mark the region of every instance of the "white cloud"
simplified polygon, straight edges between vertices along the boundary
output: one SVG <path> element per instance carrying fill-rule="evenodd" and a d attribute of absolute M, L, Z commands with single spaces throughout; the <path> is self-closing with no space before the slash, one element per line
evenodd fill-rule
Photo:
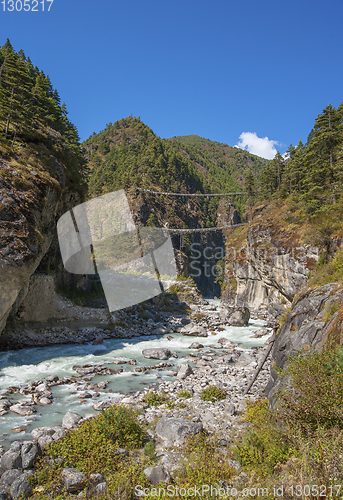
<path fill-rule="evenodd" d="M 262 138 L 258 137 L 256 133 L 247 132 L 243 132 L 239 137 L 240 141 L 234 146 L 239 148 L 244 149 L 251 153 L 267 159 L 273 159 L 277 151 L 275 147 L 278 143 L 277 141 L 271 140 L 267 137 Z"/>

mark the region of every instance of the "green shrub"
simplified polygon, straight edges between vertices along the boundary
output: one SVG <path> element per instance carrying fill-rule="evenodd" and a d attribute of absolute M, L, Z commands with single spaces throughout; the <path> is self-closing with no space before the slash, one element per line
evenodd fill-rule
<path fill-rule="evenodd" d="M 146 403 L 151 406 L 158 406 L 166 402 L 167 399 L 165 395 L 164 394 L 160 395 L 156 392 L 154 391 L 152 391 L 144 395 L 142 402 Z"/>
<path fill-rule="evenodd" d="M 226 391 L 218 387 L 218 386 L 211 385 L 202 390 L 200 395 L 201 399 L 205 401 L 209 401 L 213 402 L 219 400 L 225 399 L 227 394 Z"/>
<path fill-rule="evenodd" d="M 250 427 L 244 433 L 234 449 L 234 453 L 241 465 L 252 469 L 256 469 L 265 474 L 272 472 L 276 464 L 285 462 L 288 458 L 292 449 L 290 446 L 290 441 L 287 437 L 278 427 L 275 416 L 268 409 L 268 400 L 261 399 L 256 402 L 249 402 L 244 417 L 245 421 L 249 423 Z"/>
<path fill-rule="evenodd" d="M 178 397 L 180 398 L 184 398 L 189 399 L 187 398 L 192 398 L 193 395 L 191 391 L 187 390 L 180 390 L 177 394 Z"/>
<path fill-rule="evenodd" d="M 119 447 L 137 448 L 142 445 L 142 444 L 145 439 L 145 435 L 140 424 L 137 419 L 138 412 L 124 406 L 116 405 L 111 406 L 101 414 L 97 420 L 97 426 L 100 432 L 108 439 Z"/>
<path fill-rule="evenodd" d="M 186 461 L 179 469 L 176 474 L 176 483 L 183 488 L 187 488 L 196 486 L 200 487 L 203 485 L 218 485 L 219 481 L 229 481 L 234 474 L 226 458 L 221 454 L 217 452 L 215 444 L 209 441 L 205 433 L 200 433 L 188 439 L 184 447 L 183 451 Z"/>
<path fill-rule="evenodd" d="M 148 456 L 151 460 L 155 459 L 156 458 L 155 451 L 155 446 L 153 441 L 149 441 L 144 447 L 143 452 L 144 450 L 144 455 Z"/>
<path fill-rule="evenodd" d="M 279 411 L 281 419 L 292 427 L 300 426 L 302 428 L 310 427 L 314 429 L 319 425 L 329 428 L 336 425 L 343 430 L 343 347 L 338 347 L 320 352 L 308 353 L 297 357 L 291 358 L 288 365 L 284 370 L 285 376 L 290 376 L 292 381 L 292 388 L 284 390 L 279 396 L 280 407 Z"/>
<path fill-rule="evenodd" d="M 86 473 L 110 471 L 116 470 L 117 466 L 121 459 L 116 454 L 117 447 L 123 447 L 132 449 L 142 445 L 145 439 L 145 434 L 137 418 L 138 413 L 125 407 L 116 405 L 105 410 L 98 416 L 85 422 L 77 428 L 69 431 L 65 436 L 56 442 L 50 443 L 45 452 L 55 458 L 62 458 L 64 466 L 69 466 L 74 467 Z"/>

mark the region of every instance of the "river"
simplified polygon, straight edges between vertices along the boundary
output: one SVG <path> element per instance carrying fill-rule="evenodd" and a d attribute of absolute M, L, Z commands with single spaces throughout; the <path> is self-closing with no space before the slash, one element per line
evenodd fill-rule
<path fill-rule="evenodd" d="M 60 378 L 79 375 L 71 368 L 75 365 L 94 364 L 102 364 L 113 369 L 124 369 L 116 375 L 94 376 L 89 385 L 105 380 L 109 382 L 105 390 L 95 389 L 101 395 L 88 399 L 79 399 L 81 384 L 87 384 L 79 377 L 76 383 L 59 385 L 52 387 L 53 401 L 51 405 L 36 405 L 37 413 L 26 417 L 10 412 L 0 417 L 0 436 L 3 441 L 31 439 L 30 431 L 41 426 L 61 425 L 62 418 L 68 410 L 74 411 L 84 416 L 88 413 L 95 413 L 92 407 L 95 402 L 118 398 L 124 394 L 137 392 L 157 384 L 163 380 L 174 380 L 173 374 L 178 363 L 184 363 L 190 353 L 189 346 L 195 341 L 202 343 L 206 352 L 206 346 L 216 343 L 220 337 L 225 337 L 236 343 L 242 348 L 250 348 L 263 345 L 268 335 L 259 339 L 251 338 L 252 332 L 266 324 L 261 320 L 250 320 L 248 327 L 234 327 L 222 326 L 225 330 L 204 338 L 185 336 L 178 333 L 171 333 L 172 340 L 166 339 L 167 335 L 159 336 L 144 336 L 128 339 L 106 339 L 101 345 L 79 344 L 54 345 L 46 347 L 34 347 L 0 353 L 0 395 L 5 395 L 8 388 L 12 386 L 20 386 L 34 380 L 43 380 L 47 375 L 57 374 Z M 176 365 L 169 369 L 154 369 L 147 373 L 135 372 L 135 367 L 157 365 L 159 360 L 145 359 L 142 355 L 142 350 L 149 347 L 166 347 L 177 354 L 178 358 L 168 360 Z M 27 400 L 31 400 L 31 395 L 24 395 L 16 393 L 9 396 L 12 402 Z M 113 365 L 114 361 L 127 361 L 136 359 L 137 363 L 134 367 L 127 364 Z M 18 433 L 11 431 L 22 426 L 26 429 Z M 214 305 L 219 305 L 219 301 L 209 300 Z M 94 391 L 86 387 L 87 391 L 94 395 Z"/>

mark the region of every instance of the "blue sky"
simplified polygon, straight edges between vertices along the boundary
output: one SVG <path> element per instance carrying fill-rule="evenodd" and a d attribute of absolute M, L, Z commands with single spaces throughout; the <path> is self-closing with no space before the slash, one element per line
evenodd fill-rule
<path fill-rule="evenodd" d="M 82 140 L 113 122 L 129 115 L 139 116 L 160 137 L 195 134 L 234 146 L 239 143 L 253 152 L 271 156 L 275 147 L 283 153 L 290 143 L 305 142 L 316 117 L 329 102 L 337 107 L 343 99 L 343 32 L 342 28 L 343 4 L 341 0 L 318 1 L 314 0 L 244 0 L 184 1 L 126 0 L 54 0 L 50 12 L 33 12 L 3 12 L 4 3 L 0 4 L 0 45 L 9 38 L 15 50 L 23 49 L 32 62 L 49 75 L 69 111 L 69 118 L 77 127 Z"/>

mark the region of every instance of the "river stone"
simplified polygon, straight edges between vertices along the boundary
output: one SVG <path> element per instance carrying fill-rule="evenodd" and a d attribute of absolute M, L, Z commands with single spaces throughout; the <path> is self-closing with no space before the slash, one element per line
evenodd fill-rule
<path fill-rule="evenodd" d="M 111 401 L 99 401 L 99 402 L 93 405 L 92 408 L 95 410 L 100 411 L 109 408 L 111 405 Z"/>
<path fill-rule="evenodd" d="M 14 404 L 16 405 L 12 405 L 9 409 L 10 411 L 20 415 L 23 416 L 29 416 L 36 412 L 35 408 L 34 408 L 31 406 L 26 406 L 19 404 Z"/>
<path fill-rule="evenodd" d="M 103 335 L 99 334 L 100 335 L 97 335 L 92 344 L 93 345 L 98 345 L 102 344 L 104 339 Z"/>
<path fill-rule="evenodd" d="M 8 449 L 12 452 L 20 452 L 22 447 L 23 443 L 19 441 L 13 441 L 10 446 L 10 449 Z"/>
<path fill-rule="evenodd" d="M 0 500 L 11 500 L 11 496 L 6 487 L 4 486 L 0 486 Z"/>
<path fill-rule="evenodd" d="M 236 326 L 240 327 L 247 326 L 249 322 L 250 317 L 250 313 L 249 309 L 245 307 L 241 307 L 234 311 L 230 316 L 228 320 L 228 324 L 231 326 Z"/>
<path fill-rule="evenodd" d="M 20 469 L 10 469 L 3 473 L 0 480 L 0 484 L 6 486 L 11 486 L 12 483 L 22 475 L 22 470 Z"/>
<path fill-rule="evenodd" d="M 255 331 L 254 330 L 252 337 L 255 338 L 259 338 L 269 333 L 269 332 L 267 328 L 261 328 Z"/>
<path fill-rule="evenodd" d="M 168 360 L 171 356 L 171 352 L 169 349 L 165 348 L 150 348 L 148 349 L 144 349 L 143 348 L 142 353 L 145 358 L 152 359 Z"/>
<path fill-rule="evenodd" d="M 180 330 L 181 335 L 189 336 L 204 337 L 208 337 L 208 335 L 206 329 L 202 326 L 193 323 L 189 323 L 191 324 L 187 325 Z"/>
<path fill-rule="evenodd" d="M 22 498 L 28 498 L 32 493 L 32 487 L 30 484 L 27 479 L 27 474 L 22 474 L 21 476 L 12 483 L 10 490 L 11 496 L 12 494 L 13 499 Z"/>
<path fill-rule="evenodd" d="M 144 474 L 150 482 L 154 485 L 155 485 L 161 482 L 169 482 L 171 479 L 169 473 L 164 469 L 165 468 L 161 465 L 157 466 L 153 466 L 149 467 L 144 470 Z"/>
<path fill-rule="evenodd" d="M 176 379 L 184 379 L 186 378 L 193 373 L 193 371 L 189 364 L 183 364 L 178 366 L 180 366 Z"/>
<path fill-rule="evenodd" d="M 68 492 L 76 492 L 82 490 L 86 486 L 87 482 L 87 476 L 81 472 L 74 468 L 64 468 L 61 473 L 64 483 L 65 487 Z"/>
<path fill-rule="evenodd" d="M 68 411 L 64 416 L 62 420 L 62 426 L 67 429 L 70 429 L 76 426 L 78 422 L 82 419 L 82 416 L 74 412 Z"/>
<path fill-rule="evenodd" d="M 203 430 L 203 424 L 194 422 L 185 419 L 179 418 L 168 418 L 164 416 L 157 422 L 156 428 L 156 433 L 159 437 L 168 442 L 172 444 L 183 444 L 188 436 L 191 436 L 196 434 Z"/>
<path fill-rule="evenodd" d="M 40 454 L 40 450 L 38 446 L 32 442 L 30 441 L 24 441 L 21 451 L 22 461 L 22 468 L 24 469 L 28 469 L 33 467 L 37 459 Z"/>
<path fill-rule="evenodd" d="M 256 365 L 256 361 L 254 357 L 249 354 L 245 352 L 242 352 L 242 353 L 239 357 L 235 363 L 235 367 L 246 367 L 250 365 L 251 363 L 255 363 Z"/>
<path fill-rule="evenodd" d="M 49 398 L 45 397 L 43 397 L 39 399 L 39 403 L 43 405 L 48 405 L 52 403 L 52 402 Z"/>
<path fill-rule="evenodd" d="M 1 467 L 2 467 L 7 470 L 8 469 L 20 469 L 22 466 L 22 460 L 20 451 L 14 451 L 8 450 L 1 458 Z"/>
<path fill-rule="evenodd" d="M 203 344 L 197 342 L 193 342 L 189 347 L 189 349 L 199 349 L 204 347 Z"/>
<path fill-rule="evenodd" d="M 59 381 L 59 376 L 55 374 L 51 374 L 53 375 L 50 375 L 45 378 L 46 382 L 51 383 L 53 383 Z"/>
<path fill-rule="evenodd" d="M 45 380 L 44 382 L 40 384 L 35 388 L 35 392 L 50 392 L 50 389 L 48 384 Z"/>
<path fill-rule="evenodd" d="M 38 438 L 45 436 L 52 436 L 57 430 L 63 428 L 59 426 L 50 427 L 46 426 L 43 427 L 40 427 L 32 430 L 31 433 L 31 434 L 34 439 L 34 440 L 38 440 Z"/>

